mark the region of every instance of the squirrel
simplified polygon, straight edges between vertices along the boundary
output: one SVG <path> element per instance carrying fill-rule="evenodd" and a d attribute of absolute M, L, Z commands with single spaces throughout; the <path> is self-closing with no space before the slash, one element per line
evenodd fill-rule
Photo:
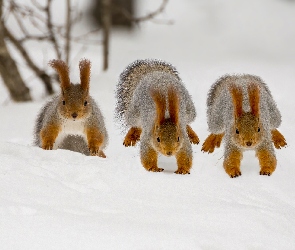
<path fill-rule="evenodd" d="M 184 85 L 175 67 L 168 63 L 160 60 L 152 59 L 138 60 L 128 65 L 120 75 L 116 90 L 116 118 L 120 121 L 124 128 L 129 130 L 124 139 L 123 145 L 127 147 L 135 145 L 140 140 L 140 152 L 141 162 L 143 166 L 147 171 L 160 172 L 165 169 L 159 168 L 157 162 L 158 154 L 160 153 L 166 156 L 176 156 L 178 169 L 174 172 L 177 174 L 189 174 L 192 166 L 192 152 L 191 143 L 196 144 L 200 143 L 197 135 L 189 125 L 189 124 L 195 120 L 196 114 L 195 108 L 190 95 Z"/>
<path fill-rule="evenodd" d="M 212 153 L 216 147 L 220 147 L 223 137 L 225 141 L 225 147 L 223 167 L 228 175 L 232 178 L 237 177 L 241 175 L 240 166 L 244 150 L 255 150 L 260 166 L 260 175 L 270 175 L 275 171 L 277 163 L 274 147 L 278 149 L 287 145 L 285 138 L 277 129 L 281 123 L 281 115 L 268 87 L 260 77 L 248 74 L 240 75 L 227 75 L 223 76 L 214 83 L 209 91 L 207 99 L 207 121 L 210 134 L 202 145 L 202 151 Z"/>
<path fill-rule="evenodd" d="M 54 97 L 43 106 L 37 117 L 34 132 L 34 144 L 46 150 L 58 149 L 57 148 L 70 150 L 93 156 L 106 157 L 103 151 L 108 141 L 108 134 L 104 122 L 104 118 L 98 106 L 94 100 L 89 94 L 90 75 L 91 67 L 91 62 L 85 58 L 79 61 L 80 77 L 80 84 L 72 84 L 69 77 L 69 69 L 66 63 L 61 60 L 50 60 L 49 65 L 56 70 L 59 75 L 61 93 Z"/>

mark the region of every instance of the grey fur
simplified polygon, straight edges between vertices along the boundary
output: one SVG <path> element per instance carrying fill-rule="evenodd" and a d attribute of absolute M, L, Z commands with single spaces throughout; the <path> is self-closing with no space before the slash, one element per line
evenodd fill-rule
<path fill-rule="evenodd" d="M 196 111 L 190 95 L 185 87 L 176 70 L 171 64 L 160 60 L 150 59 L 146 60 L 138 60 L 128 66 L 120 76 L 119 82 L 117 86 L 116 97 L 117 97 L 116 116 L 125 128 L 136 127 L 142 127 L 141 142 L 141 154 L 144 154 L 147 149 L 152 146 L 151 136 L 156 117 L 156 111 L 155 104 L 151 96 L 150 92 L 153 88 L 157 90 L 166 97 L 166 103 L 168 98 L 167 93 L 169 86 L 172 86 L 178 94 L 179 102 L 179 123 L 183 138 L 183 148 L 188 154 L 192 154 L 191 144 L 190 143 L 186 131 L 186 126 L 195 120 L 196 115 Z M 166 118 L 168 118 L 168 113 L 166 109 Z"/>
<path fill-rule="evenodd" d="M 100 149 L 101 150 L 105 148 L 108 142 L 108 136 L 106 128 L 104 122 L 104 118 L 98 106 L 92 97 L 88 95 L 87 100 L 89 109 L 85 115 L 82 118 L 72 121 L 64 116 L 61 110 L 62 104 L 63 99 L 61 94 L 54 97 L 43 106 L 40 111 L 37 117 L 34 130 L 34 145 L 41 147 L 41 143 L 40 132 L 43 127 L 51 123 L 57 123 L 62 126 L 62 130 L 59 135 L 63 134 L 64 136 L 60 137 L 61 140 L 56 140 L 54 148 L 66 149 L 82 153 L 89 156 L 89 151 L 85 135 L 80 132 L 76 135 L 75 131 L 71 131 L 64 125 L 70 121 L 73 125 L 80 124 L 83 128 L 89 125 L 98 127 L 104 138 L 104 141 Z M 82 98 L 80 91 L 80 84 L 71 84 L 70 90 L 67 94 L 71 102 L 76 102 Z M 84 99 L 82 99 L 83 103 Z"/>
<path fill-rule="evenodd" d="M 231 95 L 229 91 L 229 86 L 232 84 L 240 86 L 243 91 L 243 112 L 249 112 L 250 110 L 249 99 L 247 89 L 248 85 L 253 83 L 259 87 L 260 93 L 260 115 L 259 119 L 263 127 L 264 134 L 264 138 L 256 149 L 263 147 L 274 153 L 274 149 L 271 140 L 271 130 L 279 127 L 281 123 L 281 115 L 273 98 L 269 89 L 262 79 L 256 76 L 247 74 L 241 75 L 226 75 L 217 80 L 212 86 L 208 94 L 207 103 L 207 119 L 209 131 L 214 134 L 218 134 L 225 133 L 225 158 L 230 150 L 235 148 L 240 150 L 242 149 L 232 143 L 231 135 L 235 120 L 234 115 L 234 109 Z"/>

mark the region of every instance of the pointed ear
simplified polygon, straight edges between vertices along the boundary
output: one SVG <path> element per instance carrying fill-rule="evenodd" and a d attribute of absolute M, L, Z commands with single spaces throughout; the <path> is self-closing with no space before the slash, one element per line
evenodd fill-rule
<path fill-rule="evenodd" d="M 168 96 L 169 112 L 170 118 L 173 123 L 177 125 L 179 121 L 179 100 L 176 89 L 172 87 L 171 86 L 168 90 Z"/>
<path fill-rule="evenodd" d="M 242 88 L 233 84 L 229 86 L 229 88 L 233 103 L 235 117 L 238 118 L 242 116 L 243 112 L 243 95 Z"/>
<path fill-rule="evenodd" d="M 151 91 L 151 96 L 153 99 L 155 103 L 156 109 L 156 115 L 157 113 L 156 121 L 156 125 L 161 125 L 163 124 L 165 120 L 166 102 L 165 96 L 163 95 L 158 91 L 154 89 L 152 90 Z"/>
<path fill-rule="evenodd" d="M 80 74 L 80 78 L 81 86 L 84 91 L 88 91 L 89 89 L 90 79 L 91 63 L 90 61 L 86 59 L 81 59 L 79 63 Z"/>
<path fill-rule="evenodd" d="M 69 69 L 67 65 L 64 61 L 60 60 L 51 60 L 50 62 L 49 60 L 49 65 L 56 70 L 59 75 L 60 82 L 62 91 L 63 92 L 68 88 L 71 86 L 69 75 Z"/>
<path fill-rule="evenodd" d="M 248 87 L 249 102 L 251 110 L 251 112 L 254 116 L 259 117 L 260 109 L 260 94 L 259 87 L 255 84 L 251 83 Z"/>

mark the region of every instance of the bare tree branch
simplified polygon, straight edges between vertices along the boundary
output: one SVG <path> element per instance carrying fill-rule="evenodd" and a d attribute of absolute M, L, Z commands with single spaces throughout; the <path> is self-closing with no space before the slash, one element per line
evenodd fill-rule
<path fill-rule="evenodd" d="M 139 24 L 138 23 L 153 19 L 156 16 L 163 12 L 166 7 L 168 0 L 163 0 L 162 4 L 160 5 L 158 9 L 153 12 L 150 13 L 144 16 L 140 17 L 133 17 L 129 12 L 122 8 L 119 8 L 116 6 L 113 7 L 117 8 L 117 11 L 121 12 L 122 15 L 127 19 L 135 23 L 135 24 Z"/>
<path fill-rule="evenodd" d="M 26 86 L 23 81 L 14 60 L 11 57 L 6 45 L 5 41 L 4 26 L 2 16 L 2 12 L 3 0 L 0 0 L 0 19 L 1 17 L 0 24 L 0 73 L 4 83 L 8 89 L 11 96 L 13 100 L 18 101 L 30 101 L 31 99 L 30 91 Z"/>
<path fill-rule="evenodd" d="M 45 8 L 45 9 L 47 16 L 47 24 L 48 30 L 50 37 L 50 39 L 54 46 L 56 54 L 58 59 L 61 59 L 61 54 L 56 38 L 53 30 L 52 17 L 51 12 L 51 8 L 52 0 L 47 0 L 47 4 Z"/>
<path fill-rule="evenodd" d="M 103 37 L 103 70 L 107 70 L 108 69 L 109 49 L 109 37 L 111 25 L 111 0 L 102 0 L 102 19 Z"/>
<path fill-rule="evenodd" d="M 54 92 L 52 86 L 50 77 L 47 75 L 45 71 L 39 69 L 36 65 L 32 60 L 29 55 L 25 49 L 21 44 L 4 25 L 3 27 L 4 33 L 9 39 L 15 47 L 21 54 L 28 65 L 35 73 L 44 83 L 46 87 L 46 92 L 49 94 L 53 94 Z"/>
<path fill-rule="evenodd" d="M 69 65 L 70 50 L 71 34 L 71 0 L 67 0 L 66 3 L 66 10 L 67 8 L 66 15 L 66 22 L 65 27 L 66 25 L 65 36 L 65 60 L 68 65 Z"/>

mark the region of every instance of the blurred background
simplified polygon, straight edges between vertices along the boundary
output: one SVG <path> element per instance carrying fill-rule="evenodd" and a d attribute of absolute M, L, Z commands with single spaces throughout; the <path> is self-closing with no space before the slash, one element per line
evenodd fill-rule
<path fill-rule="evenodd" d="M 255 69 L 255 64 L 264 65 L 279 65 L 284 68 L 295 68 L 295 0 L 250 0 L 246 1 L 238 0 L 185 0 L 181 1 L 173 0 L 89 0 L 85 1 L 71 0 L 58 1 L 54 0 L 0 0 L 2 21 L 0 27 L 0 72 L 1 76 L 0 91 L 0 103 L 8 103 L 12 101 L 26 101 L 42 99 L 46 96 L 54 93 L 58 88 L 56 74 L 47 66 L 48 60 L 57 58 L 66 61 L 71 68 L 76 66 L 81 57 L 89 58 L 92 62 L 93 68 L 93 74 L 107 74 L 116 79 L 122 70 L 131 62 L 137 59 L 150 58 L 158 58 L 168 61 L 182 69 L 187 70 L 185 78 L 189 80 L 196 78 L 202 79 L 202 72 L 206 74 L 215 73 L 212 79 L 216 79 L 220 70 L 245 71 Z M 72 73 L 77 76 L 76 69 Z M 239 64 L 242 68 L 235 68 Z"/>

